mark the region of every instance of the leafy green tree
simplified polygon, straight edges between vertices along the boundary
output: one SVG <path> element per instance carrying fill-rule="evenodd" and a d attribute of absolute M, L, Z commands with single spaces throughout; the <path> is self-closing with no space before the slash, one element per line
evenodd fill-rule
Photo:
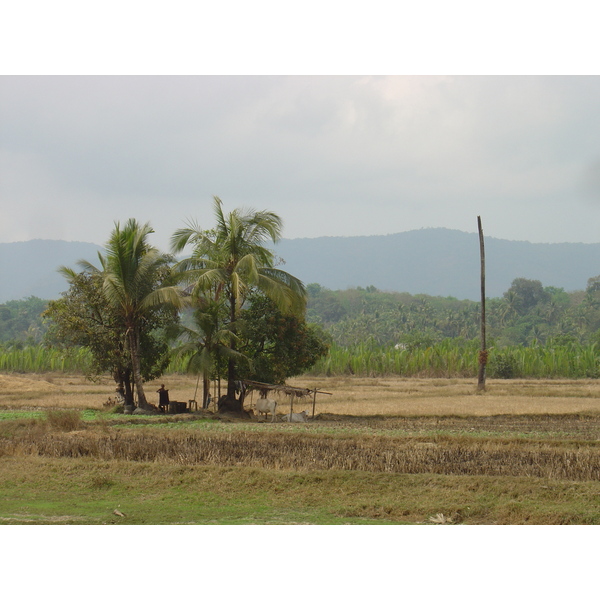
<path fill-rule="evenodd" d="M 598 294 L 600 297 L 600 275 L 593 277 L 589 278 L 587 282 L 586 292 L 589 294 Z"/>
<path fill-rule="evenodd" d="M 257 289 L 273 300 L 280 309 L 287 313 L 303 314 L 306 303 L 306 291 L 303 282 L 283 270 L 276 268 L 276 256 L 265 245 L 269 240 L 275 243 L 281 238 L 282 221 L 274 212 L 236 209 L 226 215 L 223 211 L 222 200 L 214 196 L 215 229 L 209 230 L 202 229 L 194 222 L 188 223 L 188 227 L 180 229 L 173 234 L 171 248 L 173 252 L 182 252 L 189 243 L 192 247 L 192 256 L 177 263 L 182 280 L 190 284 L 192 296 L 200 296 L 209 292 L 214 300 L 224 302 L 228 309 L 228 326 L 232 332 L 237 333 L 237 324 L 243 305 L 251 291 Z M 236 360 L 231 356 L 228 360 L 228 378 L 227 397 L 228 405 L 241 411 L 243 402 L 236 400 Z M 231 352 L 237 352 L 235 337 L 230 339 Z"/>
<path fill-rule="evenodd" d="M 21 300 L 12 300 L 0 305 L 0 342 L 11 343 L 20 342 L 29 345 L 39 343 L 42 338 L 46 328 L 41 318 L 41 314 L 47 305 L 47 301 L 41 299 L 34 296 L 29 297 Z"/>
<path fill-rule="evenodd" d="M 63 293 L 61 299 L 50 301 L 48 307 L 43 316 L 49 324 L 45 337 L 46 343 L 53 346 L 66 347 L 75 346 L 88 347 L 93 357 L 92 371 L 85 374 L 92 377 L 108 372 L 111 373 L 116 383 L 125 390 L 126 404 L 133 404 L 130 361 L 126 346 L 125 336 L 115 314 L 106 303 L 102 291 L 102 276 L 96 273 L 75 273 L 63 268 L 63 273 L 70 282 L 69 290 Z"/>
<path fill-rule="evenodd" d="M 509 290 L 505 292 L 504 297 L 511 302 L 515 310 L 519 315 L 523 316 L 537 305 L 550 300 L 550 294 L 544 290 L 541 282 L 537 280 L 531 280 L 524 278 L 518 278 L 513 281 Z"/>
<path fill-rule="evenodd" d="M 310 309 L 309 309 L 311 321 L 316 321 L 329 324 L 338 322 L 345 316 L 347 312 L 340 302 L 335 293 L 317 284 L 309 284 L 307 288 Z"/>
<path fill-rule="evenodd" d="M 115 350 L 119 339 L 123 337 L 116 320 L 116 315 L 112 314 L 104 299 L 102 292 L 102 276 L 96 273 L 78 273 L 62 267 L 61 271 L 70 283 L 69 288 L 59 300 L 51 300 L 43 316 L 49 325 L 45 341 L 52 345 L 69 346 L 74 345 L 88 347 L 98 359 L 97 374 L 109 371 L 113 360 L 110 356 Z"/>
<path fill-rule="evenodd" d="M 249 308 L 243 311 L 240 324 L 240 334 L 243 352 L 249 359 L 248 365 L 242 365 L 240 370 L 244 378 L 268 383 L 283 384 L 287 378 L 299 375 L 311 368 L 319 359 L 327 354 L 329 347 L 326 334 L 317 325 L 307 325 L 303 318 L 293 315 L 287 315 L 281 312 L 273 301 L 262 295 L 253 295 Z"/>
<path fill-rule="evenodd" d="M 162 253 L 148 242 L 148 237 L 153 231 L 149 224 L 141 225 L 134 219 L 129 219 L 123 227 L 117 222 L 106 247 L 106 255 L 99 254 L 102 270 L 86 261 L 80 261 L 80 265 L 88 272 L 101 274 L 103 282 L 102 289 L 103 296 L 109 307 L 115 312 L 126 337 L 132 372 L 140 408 L 147 408 L 148 404 L 143 387 L 143 378 L 141 365 L 143 324 L 155 311 L 161 308 L 179 309 L 185 304 L 180 289 L 169 281 L 171 257 Z"/>
<path fill-rule="evenodd" d="M 42 314 L 49 325 L 45 338 L 47 344 L 64 347 L 81 346 L 89 349 L 93 358 L 92 370 L 87 375 L 91 377 L 110 372 L 116 383 L 124 388 L 126 404 L 133 405 L 132 371 L 126 333 L 119 315 L 106 301 L 103 292 L 103 278 L 101 272 L 90 272 L 76 273 L 68 269 L 60 269 L 70 282 L 69 289 L 63 294 L 61 299 L 49 302 L 48 309 Z M 159 377 L 167 366 L 169 349 L 165 335 L 158 335 L 157 332 L 164 331 L 173 326 L 178 320 L 177 312 L 162 306 L 147 315 L 140 328 L 141 368 L 142 378 L 146 381 Z"/>

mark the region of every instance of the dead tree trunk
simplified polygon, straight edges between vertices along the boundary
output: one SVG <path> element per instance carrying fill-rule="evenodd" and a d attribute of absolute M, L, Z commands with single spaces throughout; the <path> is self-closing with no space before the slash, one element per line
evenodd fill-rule
<path fill-rule="evenodd" d="M 486 347 L 486 325 L 485 302 L 485 263 L 484 240 L 481 218 L 477 216 L 480 245 L 481 282 L 481 344 L 478 362 L 479 366 L 478 373 L 478 384 L 477 389 L 481 391 L 485 391 L 486 377 L 487 352 Z"/>

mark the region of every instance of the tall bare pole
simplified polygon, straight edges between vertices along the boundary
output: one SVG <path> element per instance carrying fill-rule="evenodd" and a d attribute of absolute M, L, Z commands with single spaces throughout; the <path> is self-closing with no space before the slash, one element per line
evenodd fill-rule
<path fill-rule="evenodd" d="M 486 348 L 486 326 L 485 303 L 485 262 L 484 239 L 482 225 L 480 216 L 477 217 L 480 246 L 481 281 L 481 346 L 479 356 L 478 384 L 477 389 L 481 391 L 485 391 L 486 377 L 486 367 L 488 355 Z"/>

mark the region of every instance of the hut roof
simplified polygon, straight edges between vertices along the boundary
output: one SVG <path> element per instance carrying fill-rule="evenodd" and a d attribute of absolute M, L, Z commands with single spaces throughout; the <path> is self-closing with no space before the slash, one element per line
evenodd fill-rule
<path fill-rule="evenodd" d="M 285 385 L 271 384 L 249 380 L 241 380 L 244 385 L 249 389 L 255 389 L 261 391 L 274 391 L 298 397 L 301 397 L 313 394 L 314 390 Z"/>
<path fill-rule="evenodd" d="M 271 384 L 249 380 L 240 380 L 250 390 L 255 389 L 261 391 L 273 391 L 283 393 L 290 396 L 301 397 L 311 395 L 315 393 L 321 393 L 330 394 L 327 392 L 322 392 L 316 389 L 303 388 L 286 385 Z"/>

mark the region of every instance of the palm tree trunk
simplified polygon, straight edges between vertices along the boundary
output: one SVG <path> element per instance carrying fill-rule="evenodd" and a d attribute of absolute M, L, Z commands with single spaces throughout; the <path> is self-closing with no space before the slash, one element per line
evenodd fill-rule
<path fill-rule="evenodd" d="M 141 366 L 139 348 L 139 342 L 137 333 L 133 327 L 130 327 L 128 331 L 128 338 L 132 367 L 134 381 L 138 397 L 138 408 L 146 409 L 148 406 L 143 387 L 143 382 L 141 372 Z"/>
<path fill-rule="evenodd" d="M 203 408 L 206 409 L 208 408 L 208 399 L 210 387 L 210 381 L 209 377 L 207 373 L 206 372 L 203 376 Z"/>
<path fill-rule="evenodd" d="M 243 408 L 243 395 L 241 404 L 235 397 L 236 388 L 235 384 L 236 378 L 236 361 L 232 358 L 228 358 L 228 372 L 227 395 L 227 401 L 226 405 L 228 410 L 235 407 L 237 411 L 241 412 Z M 230 295 L 230 321 L 235 331 L 236 313 L 236 299 L 232 292 Z M 234 352 L 236 349 L 236 340 L 232 338 L 230 347 Z"/>
<path fill-rule="evenodd" d="M 228 360 L 228 373 L 227 396 L 228 402 L 235 402 L 235 378 L 236 376 L 235 363 L 234 359 L 230 358 Z M 236 302 L 233 293 L 229 297 L 230 307 L 230 323 L 233 325 L 236 319 L 236 312 L 235 308 Z M 231 350 L 236 350 L 236 343 L 233 338 L 230 343 Z"/>
<path fill-rule="evenodd" d="M 229 401 L 235 401 L 235 380 L 236 376 L 235 361 L 231 357 L 228 361 L 228 376 L 227 393 L 227 397 Z M 232 349 L 236 350 L 233 348 L 234 344 L 232 342 Z"/>

